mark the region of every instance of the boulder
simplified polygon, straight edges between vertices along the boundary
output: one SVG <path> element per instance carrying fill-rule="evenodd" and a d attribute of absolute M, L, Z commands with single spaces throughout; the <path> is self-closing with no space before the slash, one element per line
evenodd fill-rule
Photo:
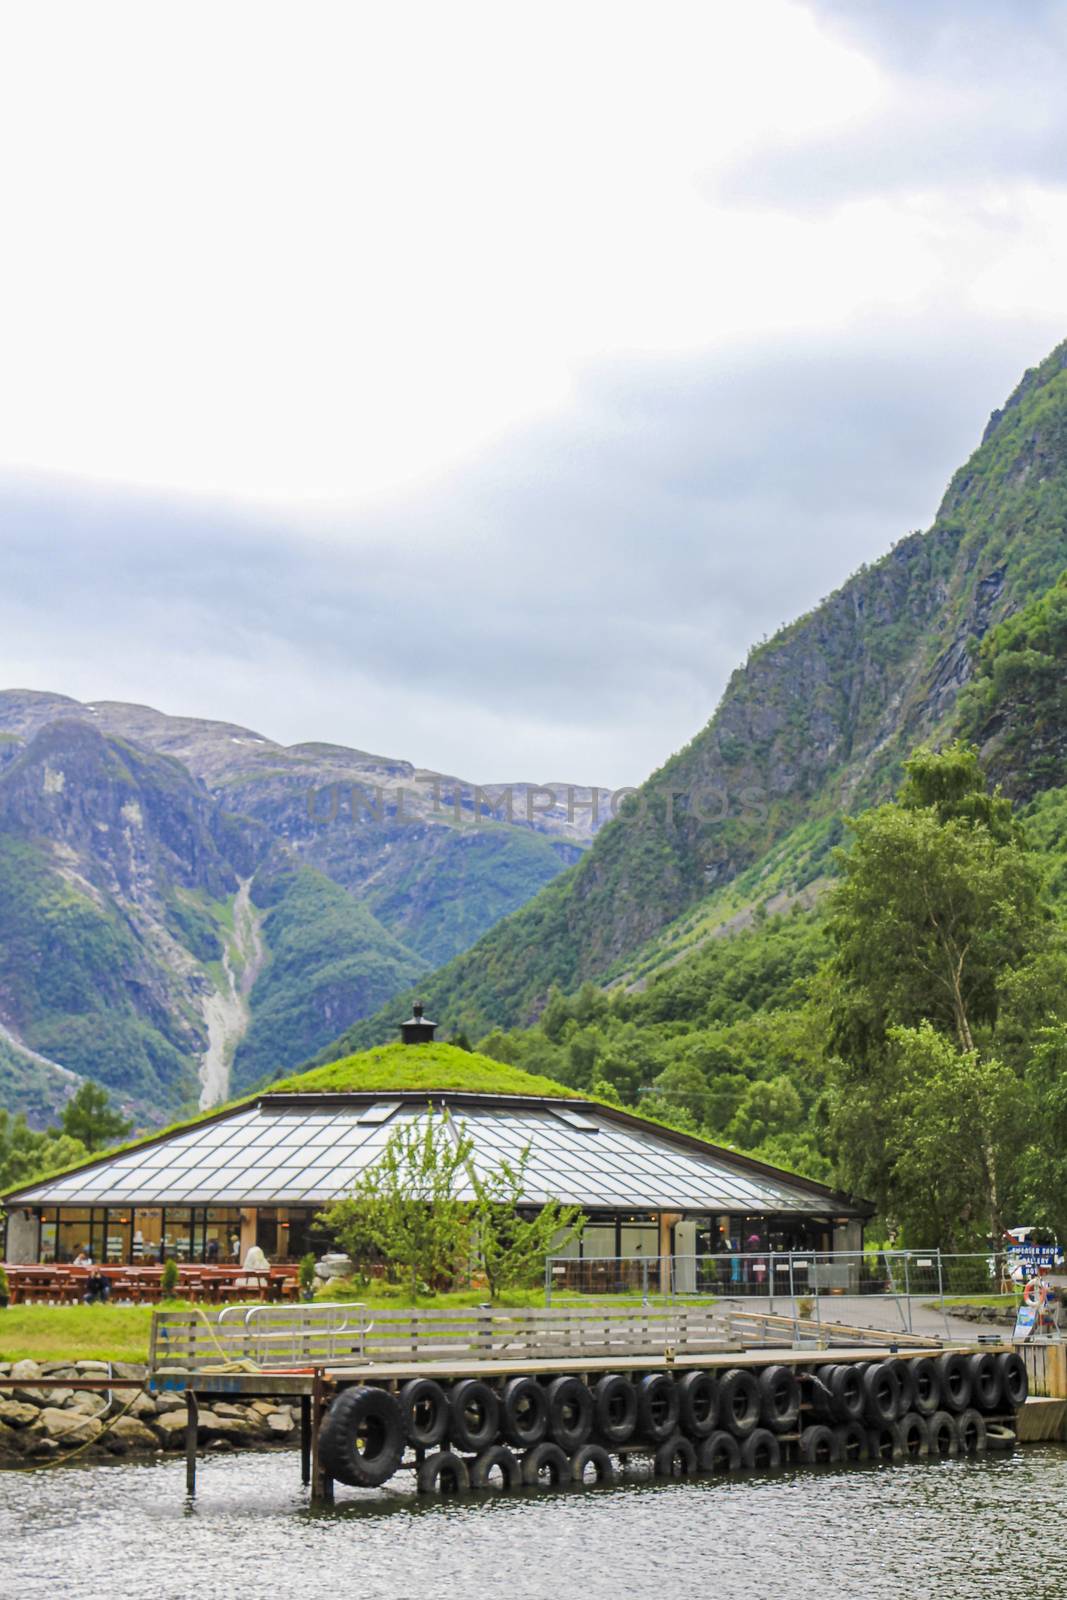
<path fill-rule="evenodd" d="M 4 1392 L 11 1394 L 14 1399 L 27 1403 L 41 1405 L 46 1403 L 44 1391 L 32 1386 L 32 1380 L 41 1378 L 42 1374 L 39 1364 L 32 1359 L 24 1359 L 12 1363 L 10 1374 L 11 1380 L 20 1380 L 12 1390 Z"/>
<path fill-rule="evenodd" d="M 147 1376 L 147 1366 L 143 1363 L 134 1363 L 119 1361 L 115 1361 L 111 1363 L 113 1377 L 137 1381 L 143 1381 Z"/>
<path fill-rule="evenodd" d="M 77 1368 L 69 1362 L 42 1363 L 42 1375 L 54 1379 L 76 1379 L 79 1375 Z"/>
<path fill-rule="evenodd" d="M 183 1393 L 166 1392 L 155 1396 L 154 1401 L 155 1411 L 160 1415 L 170 1412 L 179 1410 L 184 1413 L 187 1409 L 187 1404 Z"/>
<path fill-rule="evenodd" d="M 272 1433 L 279 1436 L 286 1436 L 294 1430 L 295 1425 L 291 1416 L 288 1412 L 276 1412 L 267 1417 L 267 1424 Z"/>
<path fill-rule="evenodd" d="M 12 1364 L 9 1376 L 15 1380 L 26 1380 L 39 1379 L 43 1374 L 40 1365 L 32 1359 L 21 1359 Z"/>
<path fill-rule="evenodd" d="M 87 1359 L 79 1360 L 76 1364 L 79 1374 L 88 1377 L 111 1376 L 111 1363 L 100 1360 Z"/>
<path fill-rule="evenodd" d="M 95 1417 L 53 1407 L 45 1407 L 39 1414 L 37 1420 L 33 1425 L 33 1431 L 43 1433 L 46 1437 L 56 1440 L 64 1449 L 92 1441 L 103 1431 L 103 1424 Z"/>
<path fill-rule="evenodd" d="M 211 1409 L 216 1416 L 221 1417 L 235 1418 L 241 1420 L 247 1420 L 247 1414 L 245 1408 L 226 1402 L 216 1402 Z"/>
<path fill-rule="evenodd" d="M 152 1425 L 152 1430 L 164 1449 L 180 1449 L 184 1447 L 187 1421 L 187 1414 L 184 1408 L 180 1411 L 170 1411 L 158 1417 Z"/>
<path fill-rule="evenodd" d="M 256 1430 L 253 1424 L 246 1419 L 219 1415 L 216 1411 L 201 1411 L 198 1420 L 198 1438 L 202 1441 L 221 1438 L 225 1438 L 235 1443 L 249 1442 L 255 1438 Z"/>
<path fill-rule="evenodd" d="M 156 1405 L 152 1398 L 146 1394 L 140 1393 L 134 1396 L 132 1400 L 124 1400 L 123 1404 L 129 1407 L 129 1415 L 142 1420 L 154 1420 L 157 1414 Z"/>
<path fill-rule="evenodd" d="M 155 1433 L 142 1422 L 132 1416 L 128 1415 L 118 1418 L 104 1436 L 102 1442 L 107 1450 L 115 1454 L 124 1454 L 132 1452 L 155 1452 L 160 1446 Z"/>
<path fill-rule="evenodd" d="M 61 1407 L 67 1405 L 77 1391 L 67 1387 L 55 1387 L 45 1391 L 47 1403 L 53 1407 L 57 1406 Z"/>
<path fill-rule="evenodd" d="M 36 1420 L 40 1410 L 37 1406 L 16 1401 L 4 1399 L 0 1401 L 0 1422 L 8 1427 L 16 1429 L 24 1428 Z"/>
<path fill-rule="evenodd" d="M 66 1409 L 73 1411 L 78 1411 L 90 1416 L 100 1416 L 108 1410 L 108 1401 L 106 1395 L 92 1391 L 69 1391 L 71 1397 L 66 1403 Z"/>

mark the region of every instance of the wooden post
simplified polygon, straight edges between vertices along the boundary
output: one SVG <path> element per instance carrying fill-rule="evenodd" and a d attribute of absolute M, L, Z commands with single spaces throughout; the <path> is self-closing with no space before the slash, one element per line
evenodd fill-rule
<path fill-rule="evenodd" d="M 325 1388 L 321 1369 L 315 1368 L 311 1400 L 311 1500 L 313 1504 L 332 1504 L 334 1499 L 333 1480 L 324 1470 L 320 1462 L 319 1446 L 322 1421 L 327 1407 Z"/>
<path fill-rule="evenodd" d="M 199 1405 L 194 1390 L 186 1389 L 187 1416 L 185 1446 L 186 1450 L 186 1491 L 188 1496 L 193 1497 L 196 1491 L 196 1455 L 198 1435 Z"/>
<path fill-rule="evenodd" d="M 300 1446 L 301 1452 L 301 1484 L 308 1485 L 311 1481 L 312 1435 L 312 1401 L 310 1395 L 302 1395 L 300 1400 L 301 1420 L 300 1424 L 301 1430 Z"/>

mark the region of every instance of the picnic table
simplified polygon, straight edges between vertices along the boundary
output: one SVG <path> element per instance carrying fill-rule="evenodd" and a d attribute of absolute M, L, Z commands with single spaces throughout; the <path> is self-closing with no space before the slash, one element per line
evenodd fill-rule
<path fill-rule="evenodd" d="M 11 1304 L 32 1303 L 73 1304 L 83 1300 L 87 1292 L 87 1281 L 91 1274 L 108 1280 L 111 1299 L 141 1303 L 157 1303 L 162 1297 L 162 1266 L 95 1265 L 88 1267 L 57 1263 L 6 1266 Z M 257 1271 L 237 1266 L 189 1265 L 180 1263 L 176 1293 L 179 1298 L 216 1304 L 251 1300 L 278 1301 L 295 1299 L 298 1292 L 298 1267 L 287 1263 Z"/>

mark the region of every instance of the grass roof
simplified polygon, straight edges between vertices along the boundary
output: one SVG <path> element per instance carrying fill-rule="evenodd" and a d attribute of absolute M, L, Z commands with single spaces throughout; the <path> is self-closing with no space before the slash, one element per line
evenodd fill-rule
<path fill-rule="evenodd" d="M 326 1065 L 270 1083 L 263 1093 L 286 1093 L 408 1091 L 459 1091 L 551 1097 L 574 1097 L 574 1092 L 554 1081 L 445 1042 L 434 1042 L 412 1046 L 396 1042 L 355 1054 Z"/>

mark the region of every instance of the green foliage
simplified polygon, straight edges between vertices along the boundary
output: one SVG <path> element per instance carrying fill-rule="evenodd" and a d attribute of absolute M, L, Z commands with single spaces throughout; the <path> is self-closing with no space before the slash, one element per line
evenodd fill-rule
<path fill-rule="evenodd" d="M 12 1116 L 6 1109 L 0 1109 L 0 1194 L 13 1187 L 24 1185 L 55 1170 L 77 1163 L 88 1155 L 86 1147 L 68 1134 L 52 1129 L 44 1133 L 30 1129 L 23 1114 Z"/>
<path fill-rule="evenodd" d="M 464 1128 L 430 1112 L 425 1116 L 398 1126 L 389 1136 L 380 1159 L 357 1180 L 349 1194 L 326 1210 L 320 1219 L 354 1261 L 366 1263 L 375 1253 L 383 1259 L 389 1276 L 397 1275 L 405 1282 L 414 1301 L 421 1287 L 438 1288 L 452 1284 L 467 1249 L 470 1223 L 469 1208 L 458 1196 L 474 1147 Z"/>
<path fill-rule="evenodd" d="M 342 1059 L 324 1067 L 283 1078 L 269 1085 L 271 1092 L 330 1092 L 388 1090 L 466 1090 L 470 1092 L 559 1096 L 572 1092 L 551 1080 L 503 1065 L 484 1054 L 468 1051 L 449 1043 L 435 1041 L 411 1047 L 398 1042 Z"/>
<path fill-rule="evenodd" d="M 314 1253 L 309 1252 L 300 1259 L 298 1270 L 298 1279 L 302 1297 L 309 1300 L 313 1295 L 317 1284 L 316 1271 L 316 1259 Z"/>
<path fill-rule="evenodd" d="M 163 1266 L 161 1276 L 161 1293 L 163 1298 L 168 1299 L 174 1296 L 179 1281 L 179 1267 L 177 1261 L 172 1257 L 168 1257 Z"/>
<path fill-rule="evenodd" d="M 91 1080 L 85 1080 L 63 1110 L 61 1120 L 62 1132 L 81 1144 L 90 1153 L 120 1140 L 131 1130 L 133 1123 L 114 1107 L 106 1090 Z"/>
<path fill-rule="evenodd" d="M 559 1252 L 578 1234 L 584 1220 L 579 1207 L 564 1205 L 549 1196 L 541 1208 L 523 1215 L 519 1207 L 529 1203 L 526 1178 L 531 1149 L 527 1144 L 514 1163 L 503 1157 L 495 1168 L 483 1168 L 472 1161 L 467 1162 L 467 1176 L 475 1197 L 471 1216 L 478 1257 L 484 1271 L 493 1302 L 510 1290 L 536 1285 L 542 1275 L 546 1256 L 552 1251 Z"/>

